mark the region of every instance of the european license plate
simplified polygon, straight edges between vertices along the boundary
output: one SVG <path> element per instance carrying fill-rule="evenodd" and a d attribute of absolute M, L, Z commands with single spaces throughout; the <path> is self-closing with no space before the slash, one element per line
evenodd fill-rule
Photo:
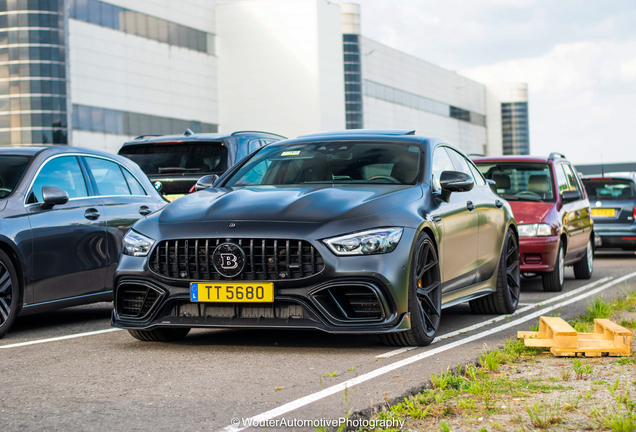
<path fill-rule="evenodd" d="M 594 217 L 615 217 L 615 209 L 605 209 L 593 208 L 595 209 L 591 209 L 591 215 Z"/>
<path fill-rule="evenodd" d="M 234 283 L 230 284 L 224 283 L 190 283 L 191 302 L 265 302 L 270 303 L 274 301 L 274 284 L 262 282 L 246 282 L 242 283 Z"/>

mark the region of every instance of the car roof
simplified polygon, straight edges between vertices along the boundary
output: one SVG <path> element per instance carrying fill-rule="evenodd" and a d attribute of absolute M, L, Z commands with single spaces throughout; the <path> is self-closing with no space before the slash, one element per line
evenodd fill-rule
<path fill-rule="evenodd" d="M 415 135 L 415 130 L 409 129 L 381 129 L 377 130 L 371 129 L 351 129 L 338 131 L 321 132 L 303 135 L 296 138 L 269 144 L 272 145 L 282 145 L 294 143 L 306 143 L 319 141 L 379 141 L 406 142 L 416 145 L 430 145 L 445 144 L 451 147 L 458 148 L 448 141 L 438 137 L 419 135 Z"/>
<path fill-rule="evenodd" d="M 631 180 L 636 182 L 636 172 L 613 172 L 608 173 L 591 175 L 585 175 L 580 178 L 588 180 L 591 179 L 600 179 L 604 178 L 608 179 L 622 179 Z"/>
<path fill-rule="evenodd" d="M 123 146 L 143 144 L 161 143 L 170 142 L 178 143 L 202 141 L 207 141 L 222 140 L 234 136 L 245 135 L 249 135 L 257 137 L 275 137 L 283 139 L 287 137 L 273 133 L 261 131 L 237 131 L 230 133 L 194 133 L 188 129 L 184 134 L 176 135 L 140 135 L 133 140 L 124 143 Z"/>
<path fill-rule="evenodd" d="M 43 150 L 47 149 L 50 146 L 10 146 L 4 147 L 3 145 L 0 149 L 0 154 L 8 154 L 17 155 L 32 156 L 38 153 Z"/>
<path fill-rule="evenodd" d="M 557 158 L 536 156 L 513 155 L 505 156 L 487 156 L 471 157 L 472 161 L 476 164 L 481 163 L 513 162 L 530 163 L 548 163 L 551 161 L 561 161 L 570 162 L 566 159 L 561 157 Z"/>

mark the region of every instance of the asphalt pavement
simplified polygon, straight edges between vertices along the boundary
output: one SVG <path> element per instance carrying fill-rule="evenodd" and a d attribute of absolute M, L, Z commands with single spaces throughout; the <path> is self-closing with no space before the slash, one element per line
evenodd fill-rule
<path fill-rule="evenodd" d="M 272 421 L 335 420 L 352 411 L 354 417 L 366 414 L 390 401 L 400 399 L 427 386 L 431 375 L 447 367 L 476 361 L 483 349 L 499 346 L 518 330 L 525 330 L 538 322 L 538 316 L 557 313 L 566 318 L 583 313 L 589 300 L 600 294 L 612 298 L 636 283 L 636 257 L 633 253 L 605 254 L 596 256 L 594 275 L 591 280 L 575 280 L 571 268 L 567 269 L 565 289 L 560 293 L 543 293 L 540 278 L 522 279 L 521 305 L 513 316 L 473 315 L 466 303 L 444 310 L 439 337 L 429 347 L 401 350 L 383 346 L 376 336 L 332 335 L 316 331 L 193 330 L 183 342 L 167 344 L 136 341 L 125 331 L 110 328 L 111 304 L 102 303 L 18 318 L 11 332 L 0 341 L 0 375 L 3 381 L 0 396 L 0 423 L 3 431 L 42 430 L 92 431 L 113 430 L 140 431 L 186 430 L 191 431 L 242 430 L 249 420 Z M 292 430 L 285 426 L 269 426 L 267 430 Z M 312 427 L 296 426 L 294 430 L 316 430 Z M 266 430 L 259 427 L 246 430 Z"/>

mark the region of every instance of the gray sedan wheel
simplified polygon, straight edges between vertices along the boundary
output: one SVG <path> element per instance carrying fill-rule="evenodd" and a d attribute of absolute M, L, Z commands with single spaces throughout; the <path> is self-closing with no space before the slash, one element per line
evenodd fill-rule
<path fill-rule="evenodd" d="M 19 288 L 18 279 L 12 261 L 4 251 L 0 250 L 0 337 L 2 337 L 7 333 L 14 323 L 17 313 L 19 301 Z"/>

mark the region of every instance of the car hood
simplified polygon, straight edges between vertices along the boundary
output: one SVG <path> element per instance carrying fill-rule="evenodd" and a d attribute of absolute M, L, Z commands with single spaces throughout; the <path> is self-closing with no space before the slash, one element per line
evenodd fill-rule
<path fill-rule="evenodd" d="M 158 223 L 182 223 L 226 221 L 295 222 L 323 223 L 340 220 L 352 219 L 381 214 L 423 197 L 420 186 L 383 184 L 381 185 L 354 185 L 260 186 L 213 188 L 186 196 L 168 205 L 158 215 Z"/>
<path fill-rule="evenodd" d="M 518 224 L 529 224 L 545 222 L 546 216 L 555 204 L 555 203 L 519 201 L 509 201 L 511 207 L 515 218 Z"/>

